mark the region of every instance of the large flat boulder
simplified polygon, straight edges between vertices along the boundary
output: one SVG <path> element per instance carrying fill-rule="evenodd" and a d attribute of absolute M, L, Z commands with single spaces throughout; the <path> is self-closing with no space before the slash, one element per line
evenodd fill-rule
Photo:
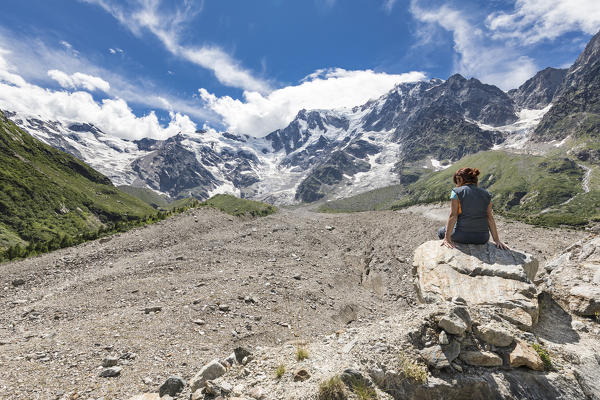
<path fill-rule="evenodd" d="M 537 322 L 539 312 L 536 289 L 532 282 L 538 270 L 538 261 L 530 255 L 513 250 L 500 250 L 490 243 L 483 245 L 467 245 L 457 244 L 457 248 L 451 249 L 441 246 L 441 241 L 429 241 L 418 247 L 414 255 L 414 264 L 417 276 L 417 289 L 420 300 L 424 302 L 435 302 L 446 301 L 456 297 L 461 297 L 471 306 L 490 306 L 500 310 L 499 315 L 522 329 L 528 329 Z"/>
<path fill-rule="evenodd" d="M 546 281 L 548 288 L 556 299 L 567 309 L 580 316 L 594 316 L 600 312 L 600 236 L 589 240 L 579 242 L 570 247 L 560 255 L 546 264 L 545 270 L 548 274 Z"/>

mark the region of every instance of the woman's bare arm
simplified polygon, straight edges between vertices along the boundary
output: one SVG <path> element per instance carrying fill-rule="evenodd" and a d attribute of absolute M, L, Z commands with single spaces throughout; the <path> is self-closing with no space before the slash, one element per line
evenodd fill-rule
<path fill-rule="evenodd" d="M 445 237 L 441 245 L 451 248 L 455 248 L 456 247 L 452 240 L 451 236 L 458 217 L 459 203 L 459 199 L 451 199 L 451 209 L 450 214 L 447 221 Z"/>
<path fill-rule="evenodd" d="M 489 229 L 492 235 L 492 237 L 497 247 L 503 249 L 510 249 L 505 244 L 500 241 L 494 217 L 493 216 L 492 205 L 491 201 L 488 206 L 487 213 L 487 217 Z"/>

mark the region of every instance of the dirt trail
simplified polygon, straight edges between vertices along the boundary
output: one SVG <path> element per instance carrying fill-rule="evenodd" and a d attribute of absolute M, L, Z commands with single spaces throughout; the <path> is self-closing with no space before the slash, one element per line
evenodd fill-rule
<path fill-rule="evenodd" d="M 0 399 L 45 399 L 66 398 L 75 391 L 83 399 L 121 399 L 140 392 L 153 391 L 170 375 L 177 374 L 189 379 L 205 362 L 228 353 L 239 344 L 268 346 L 299 338 L 308 340 L 332 333 L 346 325 L 359 326 L 410 311 L 416 304 L 411 265 L 413 251 L 422 242 L 432 239 L 446 212 L 442 207 L 419 207 L 399 212 L 370 212 L 350 214 L 320 214 L 306 208 L 284 209 L 272 216 L 249 220 L 235 218 L 210 209 L 193 210 L 154 225 L 27 260 L 0 265 L 0 347 Z M 518 223 L 499 220 L 499 229 L 505 242 L 544 260 L 585 236 L 584 232 L 537 228 Z M 123 371 L 117 379 L 98 377 L 102 359 L 108 355 L 122 356 Z M 23 278 L 26 284 L 14 287 L 12 281 Z M 158 312 L 144 312 L 149 307 L 162 307 Z"/>

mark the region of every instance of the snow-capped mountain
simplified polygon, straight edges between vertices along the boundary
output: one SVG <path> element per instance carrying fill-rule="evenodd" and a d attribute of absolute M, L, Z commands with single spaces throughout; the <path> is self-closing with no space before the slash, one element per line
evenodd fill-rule
<path fill-rule="evenodd" d="M 134 141 L 120 139 L 90 124 L 79 121 L 45 121 L 35 117 L 5 112 L 17 125 L 44 142 L 74 155 L 110 178 L 114 184 L 146 187 L 175 198 L 192 195 L 202 199 L 225 192 L 281 204 L 348 196 L 395 183 L 411 183 L 425 171 L 444 168 L 465 155 L 484 150 L 501 148 L 516 151 L 545 148 L 531 140 L 546 142 L 553 148 L 564 145 L 565 135 L 549 134 L 542 127 L 570 116 L 572 107 L 584 117 L 595 114 L 596 108 L 600 37 L 596 35 L 576 62 L 568 71 L 549 68 L 541 71 L 517 89 L 506 92 L 473 78 L 467 79 L 457 74 L 444 81 L 439 79 L 399 84 L 383 96 L 353 108 L 326 110 L 301 110 L 288 125 L 261 138 L 211 130 L 181 133 L 166 140 L 145 139 Z"/>
<path fill-rule="evenodd" d="M 326 110 L 301 110 L 289 125 L 260 138 L 211 130 L 181 133 L 166 140 L 145 139 L 134 141 L 119 139 L 90 124 L 70 121 L 43 121 L 35 117 L 6 113 L 19 126 L 44 142 L 76 156 L 107 176 L 116 184 L 150 188 L 174 198 L 192 195 L 202 199 L 223 191 L 277 203 L 310 202 L 329 196 L 346 196 L 395 183 L 412 181 L 414 168 L 437 169 L 468 154 L 498 146 L 505 141 L 514 145 L 511 134 L 527 135 L 532 126 L 532 117 L 526 110 L 520 110 L 508 95 L 495 87 L 456 74 L 445 81 L 435 80 L 399 84 L 384 96 L 350 109 Z"/>

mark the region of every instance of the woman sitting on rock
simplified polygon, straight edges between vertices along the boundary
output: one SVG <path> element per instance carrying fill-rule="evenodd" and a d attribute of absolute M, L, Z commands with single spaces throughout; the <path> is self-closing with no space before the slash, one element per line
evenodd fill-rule
<path fill-rule="evenodd" d="M 497 248 L 508 249 L 506 245 L 500 241 L 492 211 L 491 195 L 488 191 L 477 186 L 480 172 L 477 168 L 461 168 L 454 175 L 453 180 L 456 186 L 451 193 L 451 210 L 446 227 L 442 227 L 438 232 L 438 237 L 444 241 L 440 245 L 455 248 L 454 242 L 466 244 L 484 244 L 488 242 L 490 230 Z"/>

